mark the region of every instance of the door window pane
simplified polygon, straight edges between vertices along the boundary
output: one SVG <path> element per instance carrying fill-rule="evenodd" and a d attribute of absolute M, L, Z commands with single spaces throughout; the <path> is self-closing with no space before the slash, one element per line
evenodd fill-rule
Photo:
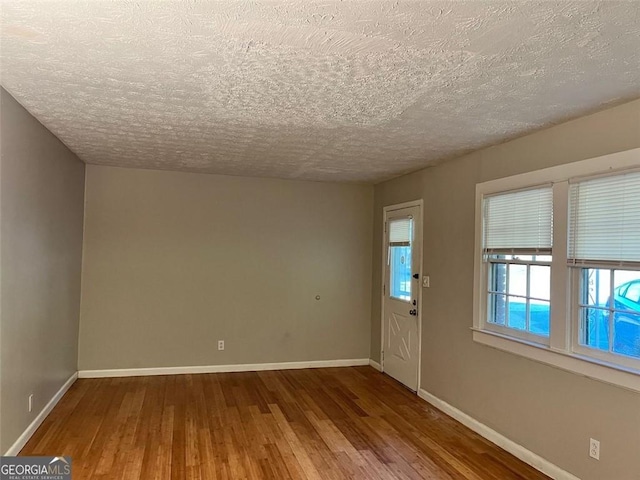
<path fill-rule="evenodd" d="M 399 300 L 410 301 L 411 297 L 411 246 L 390 246 L 390 296 Z"/>

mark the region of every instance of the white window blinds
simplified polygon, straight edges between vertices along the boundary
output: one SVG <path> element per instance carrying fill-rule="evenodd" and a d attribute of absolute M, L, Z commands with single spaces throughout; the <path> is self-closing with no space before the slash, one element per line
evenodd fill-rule
<path fill-rule="evenodd" d="M 412 233 L 412 217 L 407 217 L 405 218 L 393 219 L 389 221 L 389 246 L 409 246 L 411 241 Z"/>
<path fill-rule="evenodd" d="M 551 185 L 538 188 L 512 192 L 485 197 L 483 213 L 484 217 L 483 227 L 484 241 L 484 249 L 486 253 L 496 252 L 521 251 L 550 252 L 552 247 L 553 197 Z"/>
<path fill-rule="evenodd" d="M 640 262 L 640 171 L 624 174 L 583 180 L 570 184 L 569 230 L 568 249 L 569 263 L 586 263 L 590 261 L 616 262 L 622 264 L 626 262 Z"/>

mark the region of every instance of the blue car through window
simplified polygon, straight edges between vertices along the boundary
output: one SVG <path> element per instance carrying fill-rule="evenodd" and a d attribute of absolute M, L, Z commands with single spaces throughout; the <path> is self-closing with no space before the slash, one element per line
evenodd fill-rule
<path fill-rule="evenodd" d="M 600 350 L 628 356 L 640 359 L 640 272 L 603 269 L 584 269 L 583 282 L 583 301 L 581 305 L 581 343 L 586 346 Z M 611 282 L 614 284 L 613 295 L 609 294 Z"/>
<path fill-rule="evenodd" d="M 614 352 L 634 356 L 640 357 L 640 280 L 636 280 L 624 284 L 614 290 L 613 312 L 614 334 Z M 611 301 L 606 303 L 610 306 Z"/>

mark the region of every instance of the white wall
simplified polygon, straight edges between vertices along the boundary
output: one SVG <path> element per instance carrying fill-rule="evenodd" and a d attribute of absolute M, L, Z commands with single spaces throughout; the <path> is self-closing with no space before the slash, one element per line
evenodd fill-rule
<path fill-rule="evenodd" d="M 321 183 L 87 166 L 87 186 L 79 365 L 81 370 L 259 363 L 368 358 L 370 345 L 372 186 Z M 225 351 L 217 351 L 217 340 L 225 339 Z"/>
<path fill-rule="evenodd" d="M 70 376 L 77 371 L 77 355 L 83 218 L 84 164 L 52 134 L 12 98 L 4 89 L 0 89 L 1 114 L 0 247 L 1 280 L 0 297 L 0 452 L 5 453 Z M 27 412 L 29 394 L 35 395 L 32 412 Z"/>
<path fill-rule="evenodd" d="M 382 210 L 384 206 L 420 198 L 424 198 L 424 254 L 423 273 L 431 276 L 431 287 L 423 291 L 422 379 L 422 388 L 539 455 L 584 480 L 638 480 L 640 470 L 640 394 L 593 380 L 478 344 L 472 341 L 475 202 L 475 185 L 484 181 L 640 147 L 640 100 L 638 100 L 462 157 L 458 159 L 377 185 L 375 189 L 372 307 L 372 356 L 376 361 L 380 355 L 380 309 L 382 237 Z M 598 462 L 588 457 L 589 437 L 601 440 L 601 458 Z"/>

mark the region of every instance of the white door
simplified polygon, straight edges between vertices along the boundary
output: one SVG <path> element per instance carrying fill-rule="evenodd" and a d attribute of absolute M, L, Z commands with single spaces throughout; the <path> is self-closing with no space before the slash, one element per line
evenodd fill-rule
<path fill-rule="evenodd" d="M 385 269 L 383 291 L 383 371 L 412 390 L 417 392 L 418 384 L 420 317 L 420 274 L 422 239 L 421 205 L 397 208 L 389 207 L 385 210 Z"/>

